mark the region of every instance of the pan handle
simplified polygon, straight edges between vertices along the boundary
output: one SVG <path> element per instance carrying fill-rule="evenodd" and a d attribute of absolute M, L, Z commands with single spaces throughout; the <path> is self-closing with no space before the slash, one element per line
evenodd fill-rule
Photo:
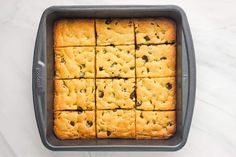
<path fill-rule="evenodd" d="M 188 103 L 185 117 L 184 124 L 183 134 L 187 135 L 185 136 L 187 140 L 187 138 L 191 123 L 194 107 L 195 98 L 196 88 L 196 70 L 195 55 L 193 42 L 189 24 L 187 19 L 186 15 L 182 9 L 181 10 L 182 17 L 182 21 L 184 40 L 185 40 L 187 53 L 189 74 L 188 80 L 189 84 L 188 88 L 188 99 L 187 103 Z"/>
<path fill-rule="evenodd" d="M 43 42 L 43 38 L 45 37 L 45 30 L 44 32 L 45 22 L 42 17 L 41 19 L 38 30 L 35 45 L 33 62 L 32 75 L 32 88 L 33 100 L 35 115 L 37 124 L 41 139 L 43 140 L 46 134 L 45 124 L 46 124 L 45 110 L 45 106 L 46 102 L 45 103 L 46 93 L 46 71 L 45 60 L 46 62 L 45 55 L 45 47 L 46 47 Z"/>

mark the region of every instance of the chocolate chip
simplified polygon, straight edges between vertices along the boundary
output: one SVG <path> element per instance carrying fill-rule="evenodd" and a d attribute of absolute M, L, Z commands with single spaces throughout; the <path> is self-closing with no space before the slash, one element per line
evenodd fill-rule
<path fill-rule="evenodd" d="M 103 91 L 99 91 L 98 95 L 99 94 L 98 96 L 101 98 L 104 97 L 104 92 Z"/>
<path fill-rule="evenodd" d="M 138 101 L 137 100 L 136 105 L 137 107 L 142 105 L 142 103 Z"/>
<path fill-rule="evenodd" d="M 140 48 L 140 46 L 138 45 L 136 45 L 136 50 L 139 50 Z"/>
<path fill-rule="evenodd" d="M 105 20 L 105 24 L 110 24 L 112 21 L 110 18 Z"/>
<path fill-rule="evenodd" d="M 103 68 L 103 67 L 99 67 L 99 71 L 105 70 Z"/>
<path fill-rule="evenodd" d="M 132 66 L 134 67 L 130 67 L 131 71 L 132 70 L 136 67 Z"/>
<path fill-rule="evenodd" d="M 78 106 L 77 105 L 77 109 L 79 114 L 83 112 L 83 111 L 82 107 Z"/>
<path fill-rule="evenodd" d="M 156 124 L 156 122 L 153 118 L 152 123 L 155 124 Z"/>
<path fill-rule="evenodd" d="M 135 89 L 130 95 L 130 99 L 133 99 L 131 100 L 135 99 L 136 94 Z"/>
<path fill-rule="evenodd" d="M 141 111 L 140 117 L 143 118 L 144 118 L 142 114 L 142 113 Z"/>
<path fill-rule="evenodd" d="M 161 57 L 160 60 L 166 60 L 168 58 L 164 57 Z"/>
<path fill-rule="evenodd" d="M 173 125 L 172 122 L 168 122 L 167 125 L 168 126 L 172 126 Z"/>
<path fill-rule="evenodd" d="M 65 59 L 62 57 L 60 62 L 62 63 L 66 63 Z"/>
<path fill-rule="evenodd" d="M 110 46 L 116 47 L 115 46 L 115 45 L 111 43 Z"/>
<path fill-rule="evenodd" d="M 110 30 L 112 28 L 108 27 L 107 26 L 107 30 Z"/>
<path fill-rule="evenodd" d="M 157 34 L 156 38 L 157 36 L 157 39 L 161 39 L 160 38 Z"/>
<path fill-rule="evenodd" d="M 111 131 L 107 131 L 107 136 L 110 136 L 111 135 Z"/>
<path fill-rule="evenodd" d="M 89 120 L 87 122 L 87 126 L 90 127 L 93 125 L 93 122 Z"/>
<path fill-rule="evenodd" d="M 149 72 L 149 68 L 147 68 L 147 72 Z"/>
<path fill-rule="evenodd" d="M 115 22 L 115 25 L 119 24 L 117 23 L 119 22 Z"/>
<path fill-rule="evenodd" d="M 86 89 L 81 89 L 80 91 L 81 93 L 85 93 L 86 91 Z"/>
<path fill-rule="evenodd" d="M 150 38 L 147 36 L 146 36 L 143 38 L 147 41 L 150 41 Z"/>
<path fill-rule="evenodd" d="M 115 63 L 112 63 L 111 67 L 115 67 L 113 66 L 117 65 L 117 62 L 113 62 Z"/>
<path fill-rule="evenodd" d="M 142 55 L 142 59 L 146 62 L 148 62 L 148 58 L 145 54 L 143 57 Z"/>
<path fill-rule="evenodd" d="M 151 25 L 153 25 L 155 24 L 151 22 Z"/>
<path fill-rule="evenodd" d="M 166 88 L 170 90 L 172 88 L 172 84 L 171 83 L 167 83 L 166 86 Z"/>
<path fill-rule="evenodd" d="M 75 125 L 74 121 L 70 121 L 70 125 L 74 126 Z"/>

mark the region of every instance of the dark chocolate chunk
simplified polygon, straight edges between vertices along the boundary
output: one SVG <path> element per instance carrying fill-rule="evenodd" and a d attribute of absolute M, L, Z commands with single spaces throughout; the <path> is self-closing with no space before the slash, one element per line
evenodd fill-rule
<path fill-rule="evenodd" d="M 103 68 L 103 67 L 99 67 L 99 71 L 105 70 Z"/>
<path fill-rule="evenodd" d="M 98 96 L 101 98 L 105 97 L 104 96 L 104 92 L 103 91 L 99 91 Z"/>
<path fill-rule="evenodd" d="M 89 120 L 87 122 L 87 126 L 90 127 L 93 125 L 93 122 Z"/>
<path fill-rule="evenodd" d="M 74 121 L 70 121 L 70 125 L 74 126 L 75 125 Z"/>
<path fill-rule="evenodd" d="M 109 24 L 113 21 L 109 18 L 105 20 L 105 24 Z"/>
<path fill-rule="evenodd" d="M 160 60 L 166 60 L 168 58 L 164 57 L 161 57 Z"/>
<path fill-rule="evenodd" d="M 170 83 L 166 83 L 166 88 L 170 90 L 171 88 L 172 90 L 172 84 Z"/>
<path fill-rule="evenodd" d="M 111 135 L 111 131 L 107 131 L 107 136 L 110 136 Z"/>
<path fill-rule="evenodd" d="M 146 62 L 148 62 L 148 58 L 145 54 L 143 57 L 142 55 L 142 59 Z"/>
<path fill-rule="evenodd" d="M 150 41 L 150 38 L 147 36 L 146 36 L 143 38 L 147 41 Z"/>
<path fill-rule="evenodd" d="M 130 99 L 133 99 L 131 100 L 135 99 L 136 94 L 135 89 L 130 95 Z"/>

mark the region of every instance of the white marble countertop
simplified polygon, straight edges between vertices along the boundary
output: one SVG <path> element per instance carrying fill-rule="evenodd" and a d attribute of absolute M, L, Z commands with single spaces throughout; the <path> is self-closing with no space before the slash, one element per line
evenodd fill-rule
<path fill-rule="evenodd" d="M 40 17 L 44 9 L 51 5 L 82 4 L 118 4 L 122 1 L 94 0 L 59 0 L 49 1 L 43 0 L 39 1 L 17 0 L 0 1 L 0 74 L 0 84 L 1 88 L 0 95 L 0 156 L 5 157 L 30 157 L 79 156 L 89 156 L 93 157 L 98 156 L 102 157 L 109 156 L 121 157 L 124 156 L 155 156 L 170 157 L 174 156 L 189 157 L 209 156 L 220 157 L 232 157 L 236 155 L 236 51 L 236 0 L 201 0 L 197 1 L 189 0 L 182 1 L 178 0 L 170 0 L 160 3 L 154 0 L 126 0 L 121 4 L 175 4 L 180 6 L 185 10 L 188 17 L 191 28 L 195 46 L 197 67 L 197 91 L 194 115 L 188 141 L 184 148 L 176 152 L 72 152 L 53 152 L 46 149 L 41 142 L 36 124 L 33 108 L 31 84 L 31 74 L 33 53 L 36 34 Z"/>

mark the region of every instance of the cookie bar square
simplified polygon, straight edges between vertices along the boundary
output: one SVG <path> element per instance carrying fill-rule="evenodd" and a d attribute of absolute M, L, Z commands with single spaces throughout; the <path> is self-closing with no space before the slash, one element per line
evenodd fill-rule
<path fill-rule="evenodd" d="M 134 49 L 134 45 L 130 45 L 132 46 L 116 46 L 96 47 L 96 74 L 97 78 L 105 78 L 103 77 L 109 78 L 113 77 L 130 78 L 135 77 L 135 64 Z"/>
<path fill-rule="evenodd" d="M 95 76 L 95 67 L 94 69 L 95 63 L 95 48 L 93 47 L 67 47 L 63 48 L 56 48 L 54 49 L 55 53 L 55 72 L 56 76 L 55 77 L 60 79 L 67 78 L 94 78 Z"/>
<path fill-rule="evenodd" d="M 94 110 L 95 108 L 95 84 L 94 79 L 73 79 L 71 80 L 54 80 L 55 87 L 54 88 L 55 93 L 54 98 L 54 110 Z"/>
<path fill-rule="evenodd" d="M 176 39 L 176 25 L 174 21 L 170 19 L 166 18 L 147 18 L 143 19 L 135 19 L 134 22 L 135 26 L 136 40 L 137 44 L 157 44 L 170 43 L 174 43 Z"/>
<path fill-rule="evenodd" d="M 174 45 L 142 45 L 137 48 L 136 53 L 136 73 L 137 77 L 168 77 L 175 76 L 176 60 L 176 46 Z"/>
<path fill-rule="evenodd" d="M 166 78 L 141 78 L 137 79 L 137 96 L 136 107 L 137 109 L 146 110 L 174 110 L 176 105 L 176 95 L 175 90 L 176 92 L 176 87 L 175 78 L 173 77 L 168 77 Z"/>
<path fill-rule="evenodd" d="M 95 33 L 94 20 L 88 19 L 63 19 L 56 21 L 54 25 L 54 47 L 69 46 L 94 46 L 95 44 Z"/>
<path fill-rule="evenodd" d="M 175 133 L 176 129 L 175 111 L 142 111 L 136 110 L 136 138 L 149 139 L 167 139 L 171 137 Z"/>
<path fill-rule="evenodd" d="M 54 113 L 54 132 L 56 136 L 60 139 L 68 139 L 87 138 L 95 138 L 95 133 L 96 135 L 95 128 L 95 111 L 77 111 L 79 112 L 73 111 L 57 111 L 55 112 Z"/>
<path fill-rule="evenodd" d="M 134 138 L 135 136 L 135 111 L 133 110 L 97 110 L 97 119 L 96 117 L 97 123 L 97 137 L 100 138 Z"/>
<path fill-rule="evenodd" d="M 97 79 L 96 82 L 96 87 L 97 85 L 96 92 L 96 101 L 97 109 L 115 109 L 119 108 L 124 109 L 133 109 L 135 105 L 135 80 L 134 78 L 132 79 Z"/>
<path fill-rule="evenodd" d="M 97 19 L 96 22 L 97 41 L 97 45 L 130 45 L 134 44 L 134 27 L 132 19 Z"/>

